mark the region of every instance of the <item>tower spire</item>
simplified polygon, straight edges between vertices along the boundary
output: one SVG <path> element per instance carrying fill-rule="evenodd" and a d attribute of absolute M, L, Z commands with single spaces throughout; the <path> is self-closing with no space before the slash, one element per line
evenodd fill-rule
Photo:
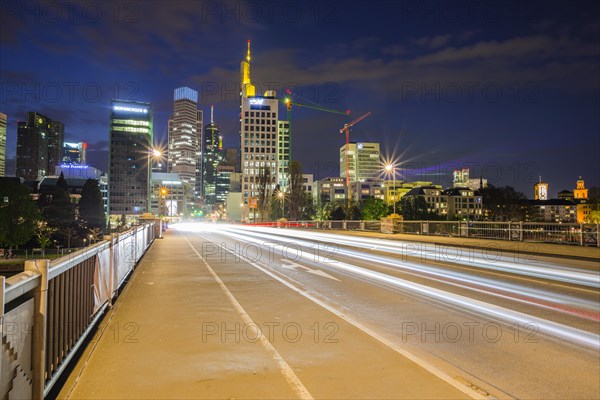
<path fill-rule="evenodd" d="M 246 59 L 248 63 L 251 61 L 250 50 L 250 46 L 251 42 L 249 39 L 247 42 L 247 54 Z"/>
<path fill-rule="evenodd" d="M 213 114 L 214 112 L 214 105 L 211 105 L 211 116 L 210 123 L 213 124 L 214 122 Z"/>

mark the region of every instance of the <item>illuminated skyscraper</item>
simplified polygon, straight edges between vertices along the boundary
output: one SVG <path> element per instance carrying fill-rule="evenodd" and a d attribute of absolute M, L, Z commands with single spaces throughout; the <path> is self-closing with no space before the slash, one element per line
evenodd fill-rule
<path fill-rule="evenodd" d="M 62 122 L 56 121 L 50 121 L 50 127 L 48 141 L 48 174 L 51 175 L 55 173 L 55 169 L 62 162 L 64 141 L 64 126 Z"/>
<path fill-rule="evenodd" d="M 197 108 L 198 92 L 187 87 L 181 87 L 174 90 L 174 112 L 169 121 L 168 142 L 168 172 L 179 174 L 181 180 L 193 188 L 193 198 L 197 200 L 200 198 L 202 190 L 202 183 L 200 179 L 201 173 L 201 166 L 199 162 L 201 155 L 202 131 L 202 111 Z"/>
<path fill-rule="evenodd" d="M 256 96 L 256 90 L 250 79 L 250 41 L 248 41 L 248 47 L 246 59 L 241 62 L 240 115 L 240 126 L 242 185 L 243 202 L 247 202 L 250 197 L 254 197 L 258 195 L 259 180 L 258 179 L 261 168 L 267 168 L 270 174 L 270 181 L 267 185 L 269 190 L 274 190 L 278 178 L 277 159 L 278 149 L 277 145 L 278 127 L 278 102 L 275 91 L 270 90 L 265 92 L 263 96 Z"/>
<path fill-rule="evenodd" d="M 59 165 L 62 157 L 62 152 L 64 133 L 64 126 L 61 122 L 53 121 L 49 118 L 41 114 L 34 112 L 29 112 L 26 121 L 19 121 L 17 125 L 17 143 L 16 176 L 29 180 L 40 180 L 45 176 L 54 174 L 55 167 Z"/>
<path fill-rule="evenodd" d="M 3 113 L 0 113 L 0 176 L 5 176 L 6 172 L 5 166 L 6 156 L 6 139 L 7 119 L 7 115 Z"/>
<path fill-rule="evenodd" d="M 119 216 L 123 214 L 140 214 L 147 211 L 149 199 L 149 167 L 150 152 L 153 141 L 153 121 L 151 103 L 122 100 L 112 100 L 110 120 L 109 191 L 109 204 L 110 214 Z"/>
<path fill-rule="evenodd" d="M 205 201 L 205 204 L 214 205 L 216 201 L 216 188 L 217 168 L 223 159 L 222 144 L 222 139 L 219 126 L 213 121 L 213 107 L 211 106 L 211 122 L 204 127 L 204 136 L 202 153 L 203 155 L 202 161 L 203 175 L 203 193 Z"/>

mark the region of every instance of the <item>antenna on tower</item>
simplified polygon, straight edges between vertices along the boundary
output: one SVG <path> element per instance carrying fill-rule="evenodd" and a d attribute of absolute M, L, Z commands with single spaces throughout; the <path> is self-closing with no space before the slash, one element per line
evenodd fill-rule
<path fill-rule="evenodd" d="M 249 63 L 251 59 L 250 52 L 250 46 L 251 42 L 249 39 L 247 42 L 247 56 L 246 58 Z"/>
<path fill-rule="evenodd" d="M 214 111 L 214 105 L 211 105 L 211 117 L 210 121 L 212 125 L 214 122 L 214 117 L 213 119 Z"/>

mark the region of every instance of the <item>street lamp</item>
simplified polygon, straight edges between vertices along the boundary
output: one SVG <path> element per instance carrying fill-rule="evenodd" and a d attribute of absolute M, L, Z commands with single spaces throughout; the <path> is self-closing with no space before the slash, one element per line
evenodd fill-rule
<path fill-rule="evenodd" d="M 284 196 L 284 193 L 281 191 L 279 191 L 277 195 L 281 201 L 282 209 L 282 218 L 286 217 L 285 216 Z"/>
<path fill-rule="evenodd" d="M 385 166 L 385 170 L 389 173 L 391 172 L 393 176 L 393 189 L 394 193 L 393 200 L 393 214 L 396 214 L 396 203 L 395 199 L 396 195 L 395 168 L 395 164 L 391 163 L 393 164 L 388 164 Z M 389 188 L 388 191 L 389 193 Z"/>
<path fill-rule="evenodd" d="M 240 204 L 241 208 L 241 222 L 245 222 L 245 208 L 246 204 L 244 203 L 242 203 Z"/>
<path fill-rule="evenodd" d="M 166 205 L 166 196 L 167 196 L 169 192 L 167 188 L 163 187 L 160 189 L 159 210 L 159 216 L 161 213 L 161 207 L 162 209 L 162 216 L 164 216 L 169 213 L 168 212 Z"/>
<path fill-rule="evenodd" d="M 148 149 L 147 156 L 147 208 L 146 212 L 150 213 L 151 205 L 151 168 L 150 166 L 153 159 L 160 159 L 162 156 L 162 152 L 156 148 Z"/>

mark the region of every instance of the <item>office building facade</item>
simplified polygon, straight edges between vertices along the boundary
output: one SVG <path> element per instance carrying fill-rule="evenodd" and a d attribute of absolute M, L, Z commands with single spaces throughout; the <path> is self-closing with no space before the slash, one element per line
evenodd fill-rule
<path fill-rule="evenodd" d="M 168 173 L 178 173 L 181 180 L 194 189 L 193 190 L 191 200 L 199 199 L 202 191 L 202 182 L 198 179 L 202 174 L 199 162 L 201 155 L 202 129 L 202 111 L 198 109 L 198 92 L 187 87 L 182 87 L 174 90 L 174 106 L 173 113 L 168 124 Z"/>
<path fill-rule="evenodd" d="M 256 96 L 256 90 L 250 79 L 250 42 L 248 42 L 248 49 L 246 59 L 241 62 L 240 119 L 240 126 L 242 185 L 242 196 L 245 204 L 251 198 L 259 195 L 259 177 L 262 170 L 268 170 L 269 180 L 266 184 L 268 193 L 274 190 L 278 180 L 278 162 L 277 158 L 278 152 L 278 101 L 275 91 L 270 90 L 265 92 L 263 96 Z"/>
<path fill-rule="evenodd" d="M 52 175 L 62 159 L 64 136 L 64 126 L 61 122 L 52 120 L 44 115 L 34 112 L 29 112 L 26 121 L 19 121 L 17 125 L 17 144 L 16 175 L 27 180 L 40 180 L 45 176 Z"/>
<path fill-rule="evenodd" d="M 382 172 L 382 168 L 380 158 L 380 147 L 379 143 L 365 143 L 367 142 L 355 143 L 351 142 L 347 151 L 345 143 L 340 149 L 340 177 L 346 177 L 346 157 L 349 157 L 349 166 L 350 182 L 360 182 L 365 180 L 378 178 Z"/>
<path fill-rule="evenodd" d="M 150 153 L 153 141 L 153 121 L 151 103 L 120 100 L 113 100 L 110 114 L 109 185 L 109 203 L 110 215 L 124 215 L 140 214 L 148 211 L 149 197 Z"/>
<path fill-rule="evenodd" d="M 6 176 L 6 143 L 7 121 L 7 115 L 3 113 L 0 113 L 0 176 Z"/>
<path fill-rule="evenodd" d="M 216 201 L 217 168 L 223 160 L 222 139 L 219 126 L 214 121 L 213 107 L 211 106 L 211 122 L 204 127 L 204 137 L 202 151 L 202 161 L 203 177 L 202 175 L 204 201 L 206 205 L 214 205 Z"/>

